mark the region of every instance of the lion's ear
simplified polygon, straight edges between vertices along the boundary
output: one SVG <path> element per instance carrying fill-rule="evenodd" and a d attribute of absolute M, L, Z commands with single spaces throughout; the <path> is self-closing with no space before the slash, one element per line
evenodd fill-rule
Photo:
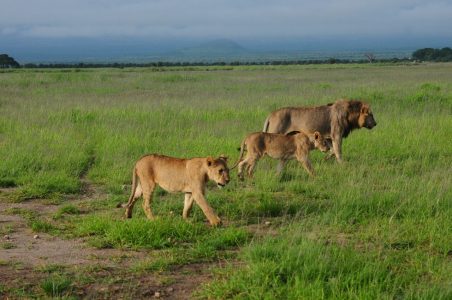
<path fill-rule="evenodd" d="M 210 166 L 214 163 L 212 162 L 214 162 L 212 157 L 207 157 L 207 165 Z"/>
<path fill-rule="evenodd" d="M 228 157 L 226 155 L 222 154 L 218 157 L 221 159 L 225 161 L 226 163 L 228 159 Z"/>
<path fill-rule="evenodd" d="M 363 114 L 368 113 L 368 109 L 369 110 L 367 106 L 368 105 L 362 105 L 361 110 L 361 114 Z"/>
<path fill-rule="evenodd" d="M 316 140 L 320 139 L 321 134 L 317 131 L 315 133 L 314 131 L 314 136 L 315 140 Z"/>

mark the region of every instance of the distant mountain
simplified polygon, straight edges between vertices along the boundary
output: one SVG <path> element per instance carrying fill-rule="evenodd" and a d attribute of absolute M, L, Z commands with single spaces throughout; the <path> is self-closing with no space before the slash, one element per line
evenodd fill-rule
<path fill-rule="evenodd" d="M 183 61 L 206 61 L 219 60 L 229 61 L 232 59 L 238 59 L 244 56 L 248 56 L 251 52 L 249 51 L 234 41 L 225 39 L 215 40 L 200 44 L 196 46 L 190 47 L 185 48 L 168 53 L 163 55 L 170 59 L 177 58 Z"/>
<path fill-rule="evenodd" d="M 358 40 L 350 38 L 334 39 L 311 38 L 285 39 L 216 39 L 208 41 L 204 39 L 174 38 L 157 39 L 140 37 L 134 38 L 49 38 L 45 39 L 16 37 L 1 38 L 0 53 L 6 53 L 13 57 L 20 63 L 77 63 L 81 62 L 94 63 L 106 63 L 119 62 L 124 63 L 169 62 L 258 62 L 292 60 L 323 60 L 331 58 L 356 60 L 365 59 L 364 53 L 373 53 L 377 59 L 410 57 L 414 50 L 427 47 L 442 48 L 448 46 L 452 43 L 452 39 L 431 40 L 383 38 L 379 39 L 363 38 Z"/>
<path fill-rule="evenodd" d="M 361 60 L 366 59 L 365 54 L 372 53 L 377 59 L 406 58 L 410 57 L 414 49 L 390 49 L 370 50 L 366 49 L 356 50 L 286 50 L 282 49 L 278 50 L 266 50 L 266 47 L 254 47 L 246 48 L 234 41 L 226 39 L 222 39 L 201 43 L 194 46 L 182 48 L 178 50 L 167 52 L 163 52 L 159 54 L 143 58 L 144 60 L 151 61 L 184 62 L 237 62 L 253 62 L 295 60 L 325 60 L 331 58 L 350 60 Z"/>
<path fill-rule="evenodd" d="M 247 51 L 247 50 L 236 42 L 231 40 L 225 39 L 219 39 L 200 44 L 199 46 L 187 48 L 184 50 L 188 49 L 192 49 L 196 50 L 203 49 L 210 51 L 235 51 L 233 52 L 242 51 Z"/>

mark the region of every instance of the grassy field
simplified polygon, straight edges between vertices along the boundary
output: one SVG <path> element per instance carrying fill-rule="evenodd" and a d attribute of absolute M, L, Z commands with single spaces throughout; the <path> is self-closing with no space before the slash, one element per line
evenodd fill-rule
<path fill-rule="evenodd" d="M 32 230 L 66 239 L 82 240 L 91 247 L 121 249 L 126 252 L 139 251 L 146 253 L 146 259 L 125 268 L 126 275 L 138 279 L 142 274 L 175 275 L 181 267 L 196 264 L 215 269 L 214 276 L 195 289 L 191 297 L 254 299 L 345 299 L 452 299 L 452 281 L 452 64 L 415 64 L 411 65 L 344 65 L 177 68 L 27 70 L 8 70 L 0 72 L 0 203 L 26 204 L 36 201 L 55 208 L 51 215 L 24 209 L 8 209 L 4 214 L 21 216 Z M 123 209 L 114 208 L 128 199 L 132 165 L 144 153 L 158 153 L 179 157 L 195 157 L 226 154 L 233 163 L 238 156 L 237 148 L 246 133 L 261 130 L 268 112 L 283 106 L 324 104 L 342 97 L 363 99 L 371 104 L 378 125 L 372 130 L 363 129 L 352 133 L 343 143 L 344 164 L 323 160 L 322 153 L 312 152 L 311 157 L 317 176 L 311 179 L 296 162 L 290 162 L 281 176 L 275 175 L 276 161 L 264 159 L 258 164 L 254 179 L 240 182 L 233 171 L 231 183 L 222 191 L 210 184 L 206 197 L 226 224 L 220 228 L 209 228 L 201 211 L 196 207 L 189 222 L 182 221 L 183 195 L 156 191 L 152 208 L 159 218 L 153 222 L 146 220 L 140 205 L 136 205 L 133 220 L 123 220 Z M 18 296 L 78 296 L 73 293 L 97 282 L 80 276 L 88 270 L 65 268 L 47 268 L 34 287 L 22 288 L 14 284 L 0 283 L 0 295 Z M 14 234 L 14 226 L 0 224 L 0 232 Z M 0 262 L 0 268 L 12 268 L 12 261 Z M 3 249 L 14 247 L 14 243 L 1 241 Z M 123 293 L 132 297 L 133 287 Z M 97 192 L 86 195 L 93 188 Z"/>

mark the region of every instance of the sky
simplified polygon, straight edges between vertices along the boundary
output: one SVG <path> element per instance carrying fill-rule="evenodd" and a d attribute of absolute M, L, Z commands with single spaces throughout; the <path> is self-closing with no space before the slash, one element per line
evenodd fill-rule
<path fill-rule="evenodd" d="M 54 45 L 58 48 L 66 44 L 85 42 L 93 47 L 97 42 L 114 46 L 119 41 L 138 47 L 147 43 L 161 44 L 159 50 L 183 46 L 191 41 L 197 42 L 215 39 L 231 39 L 247 46 L 273 44 L 278 41 L 281 48 L 291 48 L 303 47 L 298 43 L 292 42 L 305 40 L 312 42 L 324 40 L 339 41 L 354 41 L 359 47 L 359 40 L 377 43 L 384 41 L 399 41 L 399 47 L 403 46 L 404 41 L 409 46 L 425 43 L 432 43 L 436 46 L 452 46 L 452 0 L 426 0 L 422 1 L 394 0 L 367 1 L 363 0 L 318 0 L 314 1 L 298 0 L 221 0 L 145 0 L 0 0 L 0 52 L 7 50 L 23 53 L 29 47 L 31 52 Z"/>

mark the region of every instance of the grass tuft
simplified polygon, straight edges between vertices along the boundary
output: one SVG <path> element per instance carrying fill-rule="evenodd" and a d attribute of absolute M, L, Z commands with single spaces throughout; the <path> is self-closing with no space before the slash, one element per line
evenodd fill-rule
<path fill-rule="evenodd" d="M 59 275 L 51 275 L 43 281 L 40 286 L 47 296 L 52 297 L 64 297 L 70 288 L 72 283 L 70 279 L 66 277 Z"/>
<path fill-rule="evenodd" d="M 77 215 L 81 213 L 81 210 L 77 207 L 71 204 L 67 204 L 59 208 L 57 212 L 54 214 L 53 219 L 59 219 L 63 217 L 65 215 Z"/>

